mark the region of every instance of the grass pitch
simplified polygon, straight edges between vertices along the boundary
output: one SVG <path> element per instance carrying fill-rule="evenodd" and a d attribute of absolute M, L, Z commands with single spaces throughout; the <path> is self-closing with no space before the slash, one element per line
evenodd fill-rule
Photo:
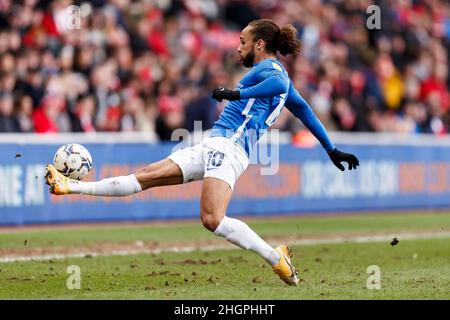
<path fill-rule="evenodd" d="M 326 243 L 291 246 L 294 252 L 293 262 L 299 271 L 301 282 L 297 288 L 284 285 L 265 262 L 256 254 L 239 249 L 230 248 L 208 251 L 148 253 L 119 256 L 110 256 L 54 259 L 40 261 L 6 262 L 0 263 L 0 299 L 7 299 L 450 299 L 450 213 L 412 213 L 408 214 L 381 214 L 338 217 L 287 217 L 267 219 L 245 219 L 254 230 L 272 244 L 284 243 L 288 244 L 307 239 L 322 241 L 340 237 L 342 243 Z M 106 254 L 116 248 L 166 248 L 186 246 L 224 245 L 225 241 L 216 237 L 201 227 L 200 222 L 174 223 L 159 223 L 127 225 L 89 226 L 48 229 L 37 229 L 21 231 L 3 230 L 0 234 L 0 258 L 8 256 L 24 257 L 67 252 L 97 252 Z M 443 237 L 406 240 L 399 237 L 400 242 L 392 247 L 388 241 L 374 242 L 355 242 L 355 236 L 396 235 L 404 232 L 422 234 L 440 233 Z M 72 265 L 80 266 L 81 273 L 81 288 L 70 290 L 66 285 L 68 277 L 67 268 Z M 381 270 L 381 289 L 368 290 L 367 285 L 369 275 L 366 268 L 376 264 Z"/>

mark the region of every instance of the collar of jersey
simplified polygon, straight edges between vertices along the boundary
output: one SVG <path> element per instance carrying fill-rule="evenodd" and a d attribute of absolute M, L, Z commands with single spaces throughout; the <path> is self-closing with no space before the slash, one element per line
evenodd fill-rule
<path fill-rule="evenodd" d="M 260 61 L 253 65 L 253 67 L 255 67 L 261 63 L 267 60 L 271 60 L 271 61 L 275 62 L 278 60 L 271 58 L 267 58 L 265 59 Z"/>

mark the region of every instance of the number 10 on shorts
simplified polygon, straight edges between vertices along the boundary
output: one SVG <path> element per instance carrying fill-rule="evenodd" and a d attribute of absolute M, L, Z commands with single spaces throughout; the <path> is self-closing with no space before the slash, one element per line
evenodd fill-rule
<path fill-rule="evenodd" d="M 223 153 L 219 151 L 208 151 L 207 170 L 220 167 L 222 165 L 224 157 L 224 153 Z"/>

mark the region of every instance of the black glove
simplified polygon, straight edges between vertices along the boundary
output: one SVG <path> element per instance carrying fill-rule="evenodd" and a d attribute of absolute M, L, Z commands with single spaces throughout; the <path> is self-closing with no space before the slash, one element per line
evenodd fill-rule
<path fill-rule="evenodd" d="M 220 87 L 216 87 L 213 91 L 212 98 L 220 102 L 224 99 L 231 101 L 240 99 L 240 91 L 238 90 L 231 90 L 224 87 L 222 86 L 218 86 Z"/>
<path fill-rule="evenodd" d="M 343 161 L 348 163 L 348 168 L 349 170 L 356 169 L 357 166 L 359 166 L 359 162 L 358 158 L 354 155 L 349 153 L 342 152 L 335 148 L 335 149 L 328 153 L 329 156 L 334 165 L 342 171 L 346 170 L 345 169 L 343 165 L 340 163 Z"/>

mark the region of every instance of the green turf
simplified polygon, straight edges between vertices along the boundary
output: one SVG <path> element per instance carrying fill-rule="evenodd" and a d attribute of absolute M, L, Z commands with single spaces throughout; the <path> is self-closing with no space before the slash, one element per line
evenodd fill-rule
<path fill-rule="evenodd" d="M 293 247 L 296 255 L 293 260 L 299 269 L 302 281 L 299 287 L 286 287 L 256 255 L 238 250 L 186 253 L 170 253 L 156 256 L 146 255 L 58 260 L 51 262 L 34 262 L 2 264 L 0 275 L 0 298 L 19 299 L 25 298 L 92 299 L 450 299 L 450 270 L 449 241 L 440 239 L 426 240 L 402 241 L 396 248 L 383 243 L 369 244 L 342 244 Z M 81 290 L 66 289 L 66 270 L 69 265 L 78 265 L 81 269 Z M 381 290 L 370 290 L 366 288 L 366 281 L 369 276 L 366 272 L 368 265 L 379 265 L 381 272 Z"/>
<path fill-rule="evenodd" d="M 351 243 L 303 246 L 295 246 L 293 262 L 300 272 L 301 283 L 299 287 L 286 287 L 257 254 L 237 249 L 206 252 L 148 254 L 29 262 L 0 263 L 0 299 L 235 299 L 450 299 L 450 238 L 440 239 L 402 240 L 395 247 L 385 243 Z M 384 233 L 401 231 L 450 230 L 450 214 L 410 214 L 406 215 L 381 215 L 315 218 L 295 218 L 283 220 L 255 220 L 250 223 L 255 230 L 265 235 L 285 235 L 291 232 L 297 232 L 307 235 L 377 232 Z M 32 245 L 72 245 L 89 242 L 107 241 L 114 242 L 133 240 L 151 240 L 166 241 L 174 236 L 179 240 L 186 239 L 214 237 L 195 224 L 170 224 L 142 227 L 110 228 L 5 234 L 0 235 L 0 250 L 23 245 L 23 239 L 27 238 Z M 78 265 L 81 269 L 81 290 L 69 290 L 66 286 L 67 275 L 66 270 L 69 265 Z M 381 290 L 370 290 L 366 288 L 367 268 L 371 265 L 378 265 L 381 270 Z"/>
<path fill-rule="evenodd" d="M 429 231 L 450 230 L 450 213 L 440 213 L 386 214 L 371 214 L 344 216 L 314 217 L 280 217 L 280 219 L 252 219 L 247 223 L 262 236 L 274 236 L 281 235 L 294 237 L 332 234 L 339 233 L 383 233 L 409 231 Z M 88 226 L 83 228 L 75 229 L 37 231 L 21 233 L 0 233 L 0 248 L 14 248 L 19 249 L 24 248 L 25 239 L 27 241 L 26 248 L 53 246 L 72 246 L 94 244 L 101 244 L 105 242 L 134 242 L 138 240 L 145 241 L 159 242 L 191 240 L 207 240 L 212 238 L 211 233 L 202 227 L 200 221 L 192 221 L 187 223 L 172 223 L 164 224 L 158 223 L 142 226 L 138 225 L 125 227 L 121 226 L 103 227 Z"/>

